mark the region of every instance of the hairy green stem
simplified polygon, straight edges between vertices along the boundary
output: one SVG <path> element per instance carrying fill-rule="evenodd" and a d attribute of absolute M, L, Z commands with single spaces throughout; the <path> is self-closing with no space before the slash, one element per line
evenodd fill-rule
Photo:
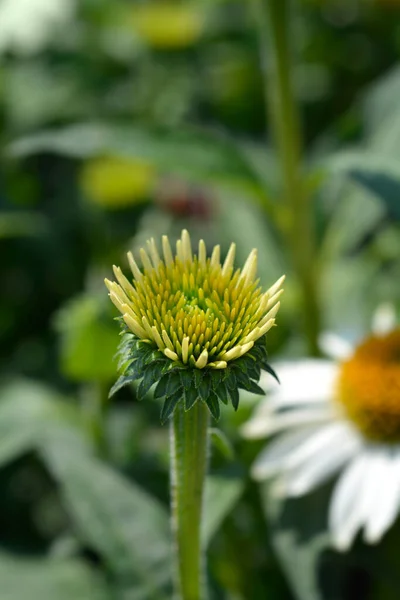
<path fill-rule="evenodd" d="M 292 35 L 290 13 L 291 0 L 256 0 L 258 9 L 257 20 L 259 32 L 266 97 L 271 121 L 281 163 L 283 186 L 284 211 L 279 211 L 278 217 L 284 216 L 280 223 L 284 237 L 287 241 L 292 264 L 298 280 L 302 303 L 302 312 L 310 354 L 318 354 L 318 336 L 320 329 L 320 309 L 313 210 L 310 194 L 307 189 L 302 170 L 302 139 L 301 122 L 293 88 L 292 76 L 293 72 L 290 39 Z"/>
<path fill-rule="evenodd" d="M 202 600 L 206 597 L 204 575 L 204 559 L 202 550 L 201 529 L 203 498 L 203 492 L 208 461 L 209 419 L 209 413 L 206 404 L 199 400 L 188 412 L 184 410 L 183 401 L 178 404 L 171 422 L 171 500 L 172 521 L 175 549 L 175 574 L 176 598 L 180 600 Z"/>

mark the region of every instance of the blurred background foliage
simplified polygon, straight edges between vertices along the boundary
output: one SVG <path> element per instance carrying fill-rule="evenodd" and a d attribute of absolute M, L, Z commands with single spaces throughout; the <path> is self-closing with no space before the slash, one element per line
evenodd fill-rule
<path fill-rule="evenodd" d="M 301 304 L 282 230 L 286 215 L 280 200 L 282 182 L 271 137 L 257 29 L 256 2 L 228 0 L 151 0 L 0 0 L 0 108 L 2 159 L 0 166 L 0 252 L 2 291 L 0 299 L 0 584 L 2 600 L 63 600 L 161 600 L 171 597 L 168 508 L 168 427 L 161 428 L 155 402 L 136 403 L 134 389 L 122 391 L 111 405 L 106 398 L 116 374 L 117 325 L 102 282 L 127 249 L 136 250 L 148 236 L 176 235 L 183 226 L 210 243 L 236 241 L 240 262 L 254 246 L 259 249 L 261 282 L 266 285 L 285 271 L 289 277 L 278 328 L 269 335 L 271 357 L 304 355 L 307 349 Z M 319 266 L 320 326 L 355 337 L 366 330 L 376 304 L 388 300 L 400 305 L 400 4 L 395 0 L 295 0 L 291 38 L 295 50 L 294 85 L 303 120 L 307 178 L 317 229 L 316 262 Z M 223 412 L 220 434 L 214 435 L 210 477 L 207 488 L 205 534 L 209 550 L 209 575 L 213 598 L 220 600 L 278 599 L 330 600 L 398 598 L 398 560 L 393 530 L 378 548 L 357 547 L 345 558 L 328 549 L 324 527 L 326 512 L 312 508 L 324 506 L 324 494 L 278 511 L 249 479 L 247 469 L 260 447 L 240 440 L 238 428 L 248 416 L 256 399 L 243 396 L 239 413 Z"/>

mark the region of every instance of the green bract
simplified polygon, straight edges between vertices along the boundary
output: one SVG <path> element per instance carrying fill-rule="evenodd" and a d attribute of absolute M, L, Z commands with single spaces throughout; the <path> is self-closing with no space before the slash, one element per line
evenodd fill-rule
<path fill-rule="evenodd" d="M 225 369 L 204 368 L 200 370 L 169 359 L 160 351 L 153 348 L 150 344 L 139 339 L 129 332 L 125 331 L 119 348 L 121 375 L 110 391 L 110 396 L 123 387 L 135 381 L 140 382 L 137 388 L 137 397 L 141 401 L 155 383 L 154 398 L 164 399 L 160 420 L 164 423 L 172 414 L 179 401 L 184 402 L 185 410 L 189 410 L 198 401 L 205 402 L 213 417 L 218 421 L 220 414 L 220 401 L 227 405 L 230 401 L 236 411 L 239 404 L 239 388 L 258 394 L 265 394 L 264 390 L 258 385 L 261 369 L 265 370 L 277 379 L 276 374 L 268 362 L 265 336 L 259 339 L 250 351 L 240 358 L 229 362 Z"/>

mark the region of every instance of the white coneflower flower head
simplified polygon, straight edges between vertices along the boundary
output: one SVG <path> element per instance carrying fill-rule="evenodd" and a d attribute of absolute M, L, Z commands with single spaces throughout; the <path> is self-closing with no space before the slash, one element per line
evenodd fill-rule
<path fill-rule="evenodd" d="M 400 505 L 400 329 L 388 329 L 388 312 L 385 308 L 377 318 L 379 329 L 350 352 L 348 346 L 334 338 L 335 351 L 339 349 L 344 358 L 336 362 L 328 360 L 306 360 L 277 364 L 282 386 L 271 390 L 271 395 L 260 404 L 252 418 L 244 425 L 243 434 L 250 439 L 270 435 L 276 436 L 256 459 L 252 469 L 253 476 L 257 479 L 273 478 L 272 493 L 292 497 L 307 493 L 338 473 L 339 477 L 334 488 L 329 509 L 329 525 L 334 545 L 344 551 L 351 545 L 358 531 L 362 528 L 365 542 L 377 543 L 397 518 Z"/>

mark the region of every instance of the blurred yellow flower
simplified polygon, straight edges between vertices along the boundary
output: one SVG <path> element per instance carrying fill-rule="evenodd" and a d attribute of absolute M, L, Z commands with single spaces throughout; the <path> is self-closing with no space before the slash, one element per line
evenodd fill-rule
<path fill-rule="evenodd" d="M 141 202 L 150 194 L 154 186 L 156 175 L 154 167 L 147 163 L 137 160 L 108 157 L 101 157 L 90 160 L 83 165 L 80 175 L 80 185 L 86 197 L 92 202 L 109 209 L 117 209 Z"/>
<path fill-rule="evenodd" d="M 132 19 L 134 29 L 147 44 L 155 48 L 163 50 L 184 48 L 192 45 L 197 42 L 201 35 L 203 30 L 204 20 L 203 14 L 196 5 L 173 2 L 153 2 L 135 7 Z"/>

